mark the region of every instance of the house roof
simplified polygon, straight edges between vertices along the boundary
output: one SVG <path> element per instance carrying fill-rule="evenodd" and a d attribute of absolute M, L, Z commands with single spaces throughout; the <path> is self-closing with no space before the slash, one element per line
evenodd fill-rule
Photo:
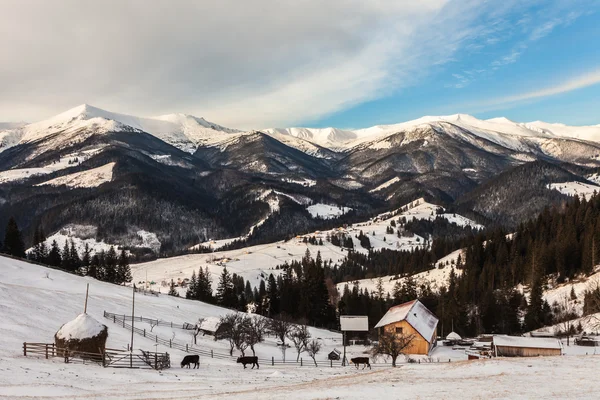
<path fill-rule="evenodd" d="M 438 318 L 433 314 L 418 300 L 414 300 L 397 306 L 391 307 L 375 327 L 376 328 L 382 327 L 397 322 L 406 321 L 427 341 L 431 340 L 437 326 Z"/>
<path fill-rule="evenodd" d="M 216 317 L 208 317 L 203 319 L 200 325 L 200 329 L 204 331 L 212 332 L 216 332 L 220 324 L 220 318 Z"/>
<path fill-rule="evenodd" d="M 550 349 L 561 349 L 562 345 L 558 339 L 544 338 L 539 338 L 507 336 L 494 336 L 493 341 L 493 345 L 497 346 L 510 347 L 527 348 Z"/>

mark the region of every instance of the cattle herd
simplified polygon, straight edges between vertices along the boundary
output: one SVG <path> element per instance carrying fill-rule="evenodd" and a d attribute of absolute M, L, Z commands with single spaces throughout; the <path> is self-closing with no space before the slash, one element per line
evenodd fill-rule
<path fill-rule="evenodd" d="M 245 370 L 247 364 L 252 364 L 252 370 L 256 366 L 257 369 L 259 369 L 258 357 L 254 356 L 239 356 L 236 362 L 242 364 Z M 199 355 L 188 355 L 183 358 L 181 365 L 182 368 L 186 367 L 190 369 L 190 365 L 194 365 L 193 369 L 199 368 Z M 370 362 L 368 357 L 356 357 L 349 360 L 356 366 L 357 370 L 361 364 L 364 364 L 363 369 L 364 369 L 368 366 L 370 370 L 371 368 Z"/>

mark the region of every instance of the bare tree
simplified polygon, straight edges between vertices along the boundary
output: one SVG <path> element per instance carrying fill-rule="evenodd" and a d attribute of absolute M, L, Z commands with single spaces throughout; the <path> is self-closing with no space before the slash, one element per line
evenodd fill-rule
<path fill-rule="evenodd" d="M 298 361 L 302 352 L 305 351 L 309 343 L 311 336 L 306 325 L 300 325 L 293 328 L 288 337 L 292 341 L 297 352 L 297 361 Z"/>
<path fill-rule="evenodd" d="M 277 316 L 273 318 L 269 321 L 269 326 L 268 328 L 270 332 L 280 339 L 284 348 L 285 346 L 285 339 L 289 334 L 294 326 L 294 325 L 290 317 L 286 313 L 282 313 Z"/>
<path fill-rule="evenodd" d="M 578 316 L 576 308 L 574 303 L 566 293 L 561 297 L 559 302 L 555 302 L 554 306 L 555 312 L 555 319 L 558 323 L 561 335 L 567 337 L 567 345 L 570 346 L 570 336 L 575 333 L 575 320 Z"/>
<path fill-rule="evenodd" d="M 267 322 L 264 318 L 256 316 L 255 318 L 250 317 L 248 322 L 246 325 L 246 330 L 247 330 L 245 339 L 252 351 L 254 356 L 256 355 L 254 346 L 259 343 L 264 341 L 264 336 L 267 331 Z"/>
<path fill-rule="evenodd" d="M 395 334 L 391 332 L 385 332 L 380 335 L 377 343 L 371 348 L 371 353 L 374 358 L 383 355 L 390 356 L 392 360 L 392 366 L 395 367 L 398 356 L 405 353 L 405 352 L 411 345 L 415 338 L 415 334 Z"/>
<path fill-rule="evenodd" d="M 243 357 L 248 344 L 246 341 L 246 337 L 248 318 L 236 313 L 232 313 L 220 318 L 220 322 L 225 328 L 222 332 L 221 337 L 228 340 L 230 347 L 230 355 L 233 355 L 233 351 L 236 347 L 241 352 Z"/>
<path fill-rule="evenodd" d="M 321 349 L 321 342 L 317 339 L 318 340 L 313 339 L 313 340 L 309 342 L 306 348 L 306 351 L 313 360 L 314 363 L 316 367 L 318 366 L 315 358 L 317 354 Z"/>

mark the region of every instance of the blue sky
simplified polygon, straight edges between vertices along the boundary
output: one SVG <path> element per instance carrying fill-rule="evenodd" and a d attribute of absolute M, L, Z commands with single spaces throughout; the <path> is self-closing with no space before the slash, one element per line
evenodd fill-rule
<path fill-rule="evenodd" d="M 538 5 L 516 15 L 510 15 L 507 28 L 495 35 L 483 37 L 467 44 L 455 53 L 452 60 L 439 66 L 432 66 L 427 75 L 408 87 L 398 89 L 393 94 L 371 101 L 366 102 L 312 121 L 306 121 L 306 125 L 315 127 L 330 126 L 357 128 L 414 119 L 424 115 L 444 115 L 460 113 L 470 114 L 483 119 L 501 116 L 520 122 L 539 120 L 577 125 L 589 125 L 600 124 L 600 17 L 598 1 L 585 4 L 580 8 L 573 8 L 572 15 L 564 11 L 552 13 Z M 504 101 L 508 98 L 555 87 L 594 73 L 588 84 L 564 92 L 516 101 Z"/>
<path fill-rule="evenodd" d="M 84 103 L 115 112 L 143 116 L 185 112 L 227 126 L 243 129 L 298 126 L 357 128 L 404 121 L 426 115 L 471 114 L 481 118 L 504 116 L 517 121 L 541 120 L 574 124 L 600 124 L 600 0 L 310 0 L 294 1 L 185 0 L 171 1 L 107 0 L 102 1 L 59 0 L 42 2 L 4 1 L 0 18 L 0 47 L 4 61 L 0 65 L 0 121 L 38 121 Z"/>

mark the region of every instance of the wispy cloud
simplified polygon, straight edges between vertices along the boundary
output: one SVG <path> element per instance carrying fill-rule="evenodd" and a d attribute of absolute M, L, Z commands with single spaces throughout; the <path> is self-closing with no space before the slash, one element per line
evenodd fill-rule
<path fill-rule="evenodd" d="M 573 77 L 558 84 L 514 95 L 496 98 L 488 101 L 481 102 L 477 104 L 487 111 L 504 108 L 508 106 L 515 105 L 527 101 L 545 98 L 600 84 L 600 67 L 598 69 Z"/>

